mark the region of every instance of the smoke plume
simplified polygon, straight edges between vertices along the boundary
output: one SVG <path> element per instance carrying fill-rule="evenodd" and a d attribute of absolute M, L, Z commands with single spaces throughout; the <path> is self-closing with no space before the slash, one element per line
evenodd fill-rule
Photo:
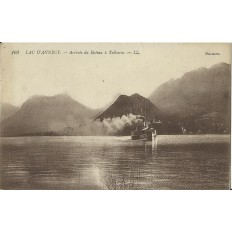
<path fill-rule="evenodd" d="M 126 135 L 130 134 L 130 131 L 134 129 L 142 123 L 140 118 L 139 120 L 135 115 L 131 114 L 127 115 L 123 115 L 122 117 L 116 117 L 104 119 L 103 121 L 98 120 L 94 121 L 90 120 L 86 120 L 85 124 L 76 125 L 73 127 L 66 127 L 65 130 L 65 134 L 70 135 Z M 62 133 L 64 132 L 59 132 Z"/>

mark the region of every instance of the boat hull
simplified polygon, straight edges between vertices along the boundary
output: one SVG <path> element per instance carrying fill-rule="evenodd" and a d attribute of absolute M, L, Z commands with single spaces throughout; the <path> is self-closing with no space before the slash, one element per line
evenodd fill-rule
<path fill-rule="evenodd" d="M 134 140 L 152 140 L 152 133 L 147 133 L 145 134 L 139 134 L 131 135 L 131 139 Z"/>

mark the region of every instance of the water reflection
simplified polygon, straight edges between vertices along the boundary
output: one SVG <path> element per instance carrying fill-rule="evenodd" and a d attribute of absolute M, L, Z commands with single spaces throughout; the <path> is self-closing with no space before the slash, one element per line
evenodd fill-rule
<path fill-rule="evenodd" d="M 160 136 L 156 142 L 142 141 L 132 141 L 128 138 L 124 137 L 38 137 L 16 138 L 4 138 L 1 142 L 2 147 L 1 168 L 2 184 L 1 188 L 6 189 L 113 189 L 118 189 L 122 190 L 127 189 L 229 189 L 229 183 L 230 155 L 228 142 L 219 144 L 207 144 L 199 146 L 199 143 L 189 145 L 189 142 L 184 145 L 175 144 L 175 138 L 165 137 Z M 171 140 L 172 144 L 166 143 Z"/>

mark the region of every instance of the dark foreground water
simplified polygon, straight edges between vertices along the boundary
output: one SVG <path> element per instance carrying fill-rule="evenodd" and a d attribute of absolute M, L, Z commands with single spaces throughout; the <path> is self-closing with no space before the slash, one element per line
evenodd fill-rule
<path fill-rule="evenodd" d="M 29 137 L 1 138 L 1 188 L 4 189 L 229 189 L 230 163 L 230 137 L 227 135 L 180 135 L 178 136 L 158 136 L 157 147 L 155 143 L 144 141 L 133 141 L 128 137 Z"/>

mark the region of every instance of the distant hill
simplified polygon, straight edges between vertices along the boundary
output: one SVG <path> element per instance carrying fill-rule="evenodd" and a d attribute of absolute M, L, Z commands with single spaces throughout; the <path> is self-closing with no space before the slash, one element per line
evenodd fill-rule
<path fill-rule="evenodd" d="M 146 119 L 149 120 L 156 118 L 156 119 L 160 117 L 160 113 L 158 108 L 146 98 L 138 94 L 134 94 L 130 96 L 124 95 L 120 95 L 115 102 L 102 113 L 98 116 L 97 115 L 96 119 L 100 119 L 101 121 L 105 118 L 123 117 L 121 116 L 126 115 L 132 114 L 135 115 L 141 115 L 146 116 Z"/>
<path fill-rule="evenodd" d="M 17 107 L 12 105 L 8 103 L 3 103 L 2 102 L 0 111 L 1 113 L 1 118 L 0 116 L 1 121 L 2 121 L 16 113 L 20 108 L 21 107 Z"/>
<path fill-rule="evenodd" d="M 87 119 L 91 118 L 94 112 L 93 110 L 79 103 L 73 99 L 69 96 L 64 94 L 59 95 L 51 96 L 52 97 L 44 96 L 34 96 L 28 99 L 22 106 L 20 110 L 10 117 L 4 120 L 1 125 L 1 131 L 3 136 L 9 136 L 37 134 L 59 134 L 59 133 L 63 134 L 68 133 L 69 135 L 71 129 L 85 125 Z"/>
<path fill-rule="evenodd" d="M 149 99 L 166 115 L 180 118 L 183 122 L 189 126 L 196 121 L 199 131 L 200 124 L 204 123 L 203 127 L 207 127 L 206 131 L 211 130 L 209 127 L 214 127 L 218 124 L 216 127 L 223 127 L 219 130 L 226 130 L 229 128 L 230 116 L 230 100 L 231 66 L 225 63 L 219 63 L 208 69 L 204 68 L 200 68 L 184 74 L 181 78 L 174 80 L 170 80 L 160 86 L 150 95 Z"/>

